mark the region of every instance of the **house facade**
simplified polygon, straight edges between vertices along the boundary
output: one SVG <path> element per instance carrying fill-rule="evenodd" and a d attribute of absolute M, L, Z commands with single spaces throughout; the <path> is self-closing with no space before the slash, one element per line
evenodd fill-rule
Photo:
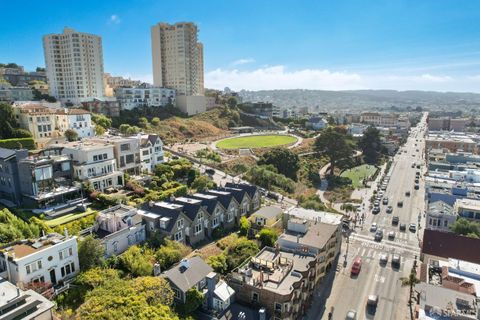
<path fill-rule="evenodd" d="M 164 158 L 163 143 L 159 136 L 155 134 L 150 134 L 146 135 L 140 135 L 140 155 L 141 167 L 142 171 L 145 171 L 150 173 L 154 171 L 156 165 L 164 162 Z"/>

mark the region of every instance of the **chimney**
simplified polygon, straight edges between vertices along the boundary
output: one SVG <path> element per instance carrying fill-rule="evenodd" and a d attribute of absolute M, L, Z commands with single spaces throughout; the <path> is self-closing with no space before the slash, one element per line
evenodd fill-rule
<path fill-rule="evenodd" d="M 297 243 L 299 243 L 300 236 L 298 233 L 296 237 L 297 239 Z"/>
<path fill-rule="evenodd" d="M 64 231 L 65 237 L 68 238 L 69 237 L 68 230 L 65 226 Z"/>
<path fill-rule="evenodd" d="M 161 267 L 159 263 L 158 262 L 154 264 L 154 268 L 153 273 L 154 271 L 154 276 L 159 276 L 161 273 Z"/>
<path fill-rule="evenodd" d="M 7 276 L 7 280 L 13 283 L 12 278 L 11 280 L 10 268 L 10 264 L 8 260 L 8 253 L 6 252 L 3 253 L 6 268 Z M 14 254 L 13 252 L 12 257 L 14 260 Z"/>
<path fill-rule="evenodd" d="M 154 201 L 150 200 L 148 203 L 148 205 L 149 207 L 153 207 L 154 205 Z"/>

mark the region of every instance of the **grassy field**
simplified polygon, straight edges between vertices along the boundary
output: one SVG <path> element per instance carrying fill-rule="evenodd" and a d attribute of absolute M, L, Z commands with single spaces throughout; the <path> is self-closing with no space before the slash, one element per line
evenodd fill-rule
<path fill-rule="evenodd" d="M 50 220 L 45 220 L 45 223 L 50 227 L 55 227 L 59 225 L 65 224 L 81 218 L 95 213 L 96 211 L 93 210 L 89 208 L 88 207 L 86 212 L 76 213 L 67 214 L 67 215 L 54 219 Z"/>
<path fill-rule="evenodd" d="M 376 171 L 377 170 L 375 166 L 369 165 L 364 164 L 344 171 L 341 175 L 342 177 L 346 177 L 352 180 L 352 186 L 355 188 L 363 187 L 361 183 L 363 179 L 367 179 L 373 175 Z"/>
<path fill-rule="evenodd" d="M 273 147 L 292 144 L 298 140 L 295 137 L 286 135 L 254 135 L 250 136 L 232 138 L 226 139 L 221 141 L 216 144 L 217 148 L 224 149 L 229 149 L 252 148 L 264 148 Z"/>

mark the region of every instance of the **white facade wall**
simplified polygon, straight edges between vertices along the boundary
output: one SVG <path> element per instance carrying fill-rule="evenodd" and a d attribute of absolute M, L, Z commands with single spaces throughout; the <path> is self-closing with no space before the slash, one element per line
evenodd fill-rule
<path fill-rule="evenodd" d="M 103 53 L 101 37 L 90 34 L 78 32 L 69 28 L 64 28 L 63 34 L 51 34 L 43 36 L 43 43 L 47 76 L 50 94 L 62 101 L 76 103 L 104 97 L 103 75 L 104 71 L 103 62 Z"/>
<path fill-rule="evenodd" d="M 149 88 L 119 88 L 115 89 L 115 95 L 120 105 L 123 110 L 132 110 L 132 109 L 145 106 L 150 107 L 161 107 L 165 106 L 170 103 L 175 104 L 175 90 L 171 89 L 156 87 L 151 87 Z"/>

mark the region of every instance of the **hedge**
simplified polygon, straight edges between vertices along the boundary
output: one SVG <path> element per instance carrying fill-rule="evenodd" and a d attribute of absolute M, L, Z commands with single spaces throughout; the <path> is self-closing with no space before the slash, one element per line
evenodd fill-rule
<path fill-rule="evenodd" d="M 35 149 L 35 144 L 33 138 L 14 138 L 10 139 L 6 139 L 0 140 L 0 147 L 10 149 L 18 149 L 22 148 L 26 149 L 31 150 Z"/>

